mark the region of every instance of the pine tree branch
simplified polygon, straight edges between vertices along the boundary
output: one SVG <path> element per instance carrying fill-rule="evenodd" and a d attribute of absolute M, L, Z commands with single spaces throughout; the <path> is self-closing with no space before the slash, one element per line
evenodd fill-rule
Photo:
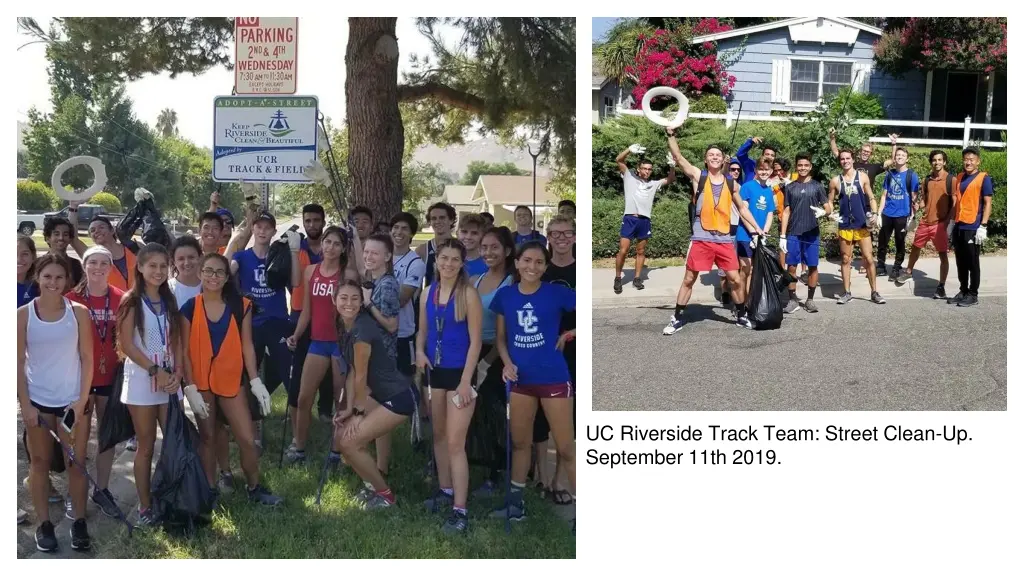
<path fill-rule="evenodd" d="M 422 84 L 412 85 L 399 85 L 398 90 L 398 96 L 399 102 L 413 102 L 428 98 L 433 98 L 447 105 L 479 115 L 483 115 L 487 104 L 483 98 L 451 87 L 437 82 L 429 81 Z M 513 109 L 508 112 L 515 112 Z"/>

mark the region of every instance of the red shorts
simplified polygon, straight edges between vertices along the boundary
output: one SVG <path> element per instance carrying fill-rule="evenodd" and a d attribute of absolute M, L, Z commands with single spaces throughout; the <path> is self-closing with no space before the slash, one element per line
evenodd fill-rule
<path fill-rule="evenodd" d="M 930 240 L 938 253 L 943 253 L 948 252 L 948 241 L 947 228 L 946 224 L 940 223 L 928 225 L 921 223 L 918 227 L 915 233 L 913 244 L 915 248 L 923 248 Z"/>
<path fill-rule="evenodd" d="M 539 398 L 573 398 L 575 391 L 572 382 L 536 385 L 514 383 L 510 392 Z"/>
<path fill-rule="evenodd" d="M 693 240 L 687 255 L 686 269 L 701 272 L 710 272 L 714 265 L 725 272 L 739 270 L 739 263 L 737 255 L 735 242 L 721 243 Z"/>

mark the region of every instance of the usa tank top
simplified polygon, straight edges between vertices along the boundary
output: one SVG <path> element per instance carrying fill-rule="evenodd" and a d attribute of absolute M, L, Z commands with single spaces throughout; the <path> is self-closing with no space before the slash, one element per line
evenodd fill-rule
<path fill-rule="evenodd" d="M 336 307 L 334 303 L 334 298 L 341 272 L 339 269 L 335 274 L 328 276 L 321 273 L 321 264 L 316 264 L 310 279 L 311 321 L 311 339 L 315 341 L 328 341 L 333 342 L 337 340 L 336 317 Z"/>

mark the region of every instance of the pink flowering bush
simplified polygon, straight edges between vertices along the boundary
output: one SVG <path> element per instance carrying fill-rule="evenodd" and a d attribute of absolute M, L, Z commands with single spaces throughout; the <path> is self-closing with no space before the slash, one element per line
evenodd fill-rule
<path fill-rule="evenodd" d="M 979 72 L 1006 71 L 1007 53 L 1006 18 L 909 18 L 904 26 L 886 31 L 874 46 L 875 61 L 879 68 L 896 77 L 912 69 L 949 69 Z"/>
<path fill-rule="evenodd" d="M 626 73 L 637 80 L 632 93 L 636 108 L 639 108 L 644 94 L 651 88 L 657 86 L 666 86 L 678 89 L 688 97 L 695 97 L 704 94 L 715 94 L 727 97 L 735 84 L 736 78 L 726 72 L 725 65 L 720 59 L 715 42 L 691 44 L 691 38 L 730 30 L 731 26 L 720 22 L 714 18 L 704 18 L 691 28 L 682 27 L 672 31 L 659 29 L 649 36 L 641 34 L 639 38 L 642 44 L 633 65 L 626 68 Z"/>

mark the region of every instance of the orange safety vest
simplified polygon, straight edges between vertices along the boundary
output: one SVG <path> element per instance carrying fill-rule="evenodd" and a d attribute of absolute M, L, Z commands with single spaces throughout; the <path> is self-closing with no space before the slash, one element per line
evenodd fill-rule
<path fill-rule="evenodd" d="M 189 355 L 192 367 L 193 382 L 199 391 L 210 391 L 217 396 L 226 397 L 235 397 L 240 391 L 244 366 L 240 328 L 229 306 L 225 308 L 225 314 L 229 314 L 229 327 L 217 355 L 213 355 L 211 337 L 202 294 L 195 296 L 195 305 L 189 338 Z M 252 304 L 249 299 L 243 298 L 243 319 Z"/>
<path fill-rule="evenodd" d="M 729 234 L 731 227 L 732 195 L 728 180 L 723 181 L 723 188 L 717 206 L 714 201 L 711 179 L 709 177 L 705 179 L 700 216 L 701 225 L 704 230 L 710 232 L 714 231 L 724 234 Z"/>
<path fill-rule="evenodd" d="M 127 278 L 123 276 L 117 266 L 112 265 L 108 275 L 108 284 L 127 292 L 135 284 L 135 277 L 134 270 L 136 266 L 136 256 L 128 249 L 124 248 Z"/>
<path fill-rule="evenodd" d="M 780 223 L 784 209 L 784 186 L 780 184 L 774 187 L 774 198 L 776 207 L 776 211 L 777 217 Z"/>
<path fill-rule="evenodd" d="M 298 257 L 300 273 L 300 282 L 299 286 L 292 290 L 291 297 L 291 307 L 292 311 L 302 311 L 305 294 L 304 293 L 306 284 L 304 271 L 311 263 L 308 252 L 304 249 L 300 249 L 298 253 Z"/>
<path fill-rule="evenodd" d="M 961 185 L 962 181 L 967 175 L 962 172 L 956 176 L 953 189 L 955 201 L 957 205 L 956 222 L 971 224 L 975 223 L 978 217 L 981 200 L 981 193 L 985 177 L 988 175 L 984 172 L 979 172 L 971 182 L 965 191 L 961 193 Z"/>

